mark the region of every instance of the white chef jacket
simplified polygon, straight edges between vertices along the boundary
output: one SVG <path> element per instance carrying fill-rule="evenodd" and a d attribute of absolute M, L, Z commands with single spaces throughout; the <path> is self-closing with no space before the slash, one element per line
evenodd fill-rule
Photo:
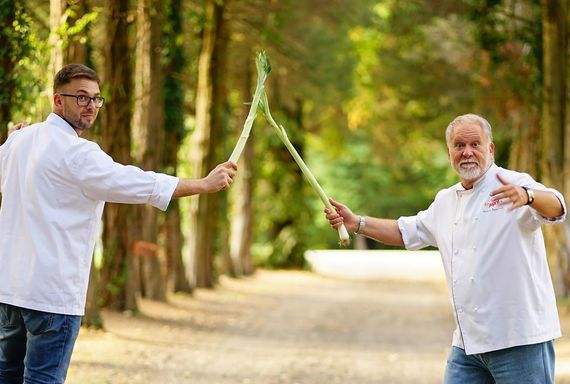
<path fill-rule="evenodd" d="M 428 209 L 420 212 L 415 216 L 398 218 L 398 223 L 406 248 L 413 250 L 429 246 L 437 247 L 441 255 L 455 317 L 456 327 L 453 337 L 453 345 L 464 349 L 467 354 L 483 353 L 515 346 L 533 344 L 554 339 L 561 335 L 554 291 L 548 266 L 541 224 L 560 222 L 566 218 L 566 208 L 563 196 L 557 191 L 546 187 L 532 179 L 529 175 L 501 168 L 493 164 L 483 177 L 469 190 L 465 190 L 460 183 L 440 191 Z M 556 195 L 564 207 L 564 215 L 551 220 L 543 217 L 529 205 L 508 212 L 509 204 L 503 206 L 492 202 L 490 192 L 502 186 L 495 176 L 499 173 L 507 182 L 533 189 L 549 191 Z"/>
<path fill-rule="evenodd" d="M 13 133 L 0 148 L 0 190 L 2 197 L 0 212 L 0 302 L 30 309 L 69 315 L 83 315 L 92 256 L 105 201 L 121 203 L 148 203 L 160 209 L 165 210 L 178 183 L 178 178 L 153 172 L 146 172 L 134 166 L 125 166 L 115 162 L 94 143 L 79 137 L 71 126 L 59 116 L 51 113 L 45 122 L 35 124 Z"/>

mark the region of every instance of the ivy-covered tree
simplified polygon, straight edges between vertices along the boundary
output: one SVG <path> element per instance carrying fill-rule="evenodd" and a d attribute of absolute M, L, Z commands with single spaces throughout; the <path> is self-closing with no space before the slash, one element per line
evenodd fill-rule
<path fill-rule="evenodd" d="M 17 99 L 16 94 L 16 87 L 24 82 L 22 81 L 18 82 L 18 76 L 25 74 L 17 72 L 17 66 L 22 59 L 27 56 L 31 48 L 29 18 L 25 11 L 24 4 L 22 1 L 10 0 L 0 0 L 0 101 L 0 143 L 4 142 L 6 138 L 8 125 L 12 120 L 14 106 L 20 104 Z"/>

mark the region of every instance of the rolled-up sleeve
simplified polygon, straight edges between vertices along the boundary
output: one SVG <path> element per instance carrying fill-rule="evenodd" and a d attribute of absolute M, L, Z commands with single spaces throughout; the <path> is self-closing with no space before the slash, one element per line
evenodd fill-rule
<path fill-rule="evenodd" d="M 435 234 L 436 227 L 435 204 L 435 200 L 428 209 L 418 212 L 418 214 L 414 216 L 405 216 L 401 217 L 397 220 L 404 244 L 406 249 L 411 250 L 415 250 L 430 246 L 437 247 L 437 242 Z"/>
<path fill-rule="evenodd" d="M 164 211 L 166 210 L 174 192 L 178 184 L 179 180 L 178 178 L 166 174 L 150 172 L 154 174 L 156 178 L 155 186 L 152 194 L 149 200 L 149 204 Z"/>
<path fill-rule="evenodd" d="M 411 250 L 416 250 L 421 248 L 425 246 L 416 225 L 417 217 L 415 216 L 411 216 L 407 217 L 401 217 L 397 219 L 399 229 L 402 235 L 402 238 L 406 249 Z"/>
<path fill-rule="evenodd" d="M 424 229 L 426 228 L 422 225 L 418 215 L 417 216 L 401 217 L 397 220 L 404 244 L 406 249 L 411 250 L 417 250 L 429 246 L 436 246 L 435 241 L 429 232 Z"/>
<path fill-rule="evenodd" d="M 535 189 L 544 191 L 549 192 L 555 195 L 558 199 L 562 205 L 563 211 L 562 215 L 553 218 L 549 218 L 542 215 L 537 211 L 535 209 L 531 209 L 533 217 L 537 220 L 542 224 L 554 224 L 559 223 L 565 221 L 567 213 L 565 202 L 564 198 L 562 194 L 556 190 L 551 188 L 546 188 L 540 183 L 538 188 L 537 186 Z"/>
<path fill-rule="evenodd" d="M 560 216 L 552 218 L 546 217 L 542 215 L 531 206 L 528 207 L 530 215 L 521 214 L 521 218 L 525 216 L 534 221 L 535 229 L 539 228 L 543 224 L 553 224 L 563 222 L 566 218 L 566 207 L 563 195 L 555 189 L 546 187 L 541 183 L 533 179 L 533 177 L 526 173 L 520 173 L 513 171 L 503 169 L 500 174 L 509 182 L 524 187 L 535 190 L 538 190 L 554 194 L 560 202 L 563 209 L 563 213 Z"/>
<path fill-rule="evenodd" d="M 138 204 L 148 203 L 161 210 L 166 210 L 179 180 L 177 177 L 150 171 L 146 171 L 131 165 L 123 165 L 114 161 L 94 143 L 86 142 L 72 148 L 67 154 L 65 161 L 72 179 L 77 183 L 85 195 L 91 199 L 117 203 Z"/>

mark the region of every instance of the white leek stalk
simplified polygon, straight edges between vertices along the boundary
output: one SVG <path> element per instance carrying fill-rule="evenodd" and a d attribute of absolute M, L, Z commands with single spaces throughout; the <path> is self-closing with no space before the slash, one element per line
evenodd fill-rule
<path fill-rule="evenodd" d="M 278 124 L 273 118 L 270 112 L 266 91 L 263 91 L 262 97 L 259 103 L 259 106 L 266 118 L 277 134 L 289 151 L 305 176 L 326 207 L 334 212 L 334 208 L 331 204 L 325 192 L 288 138 L 287 134 L 283 126 Z M 338 229 L 339 236 L 341 245 L 345 246 L 350 243 L 350 237 L 343 223 Z"/>
<path fill-rule="evenodd" d="M 256 65 L 258 77 L 254 95 L 241 135 L 229 159 L 236 164 L 246 144 L 254 121 L 256 117 L 257 108 L 262 94 L 264 90 L 264 83 L 271 70 L 271 67 L 268 59 L 264 51 L 261 51 L 256 58 Z"/>

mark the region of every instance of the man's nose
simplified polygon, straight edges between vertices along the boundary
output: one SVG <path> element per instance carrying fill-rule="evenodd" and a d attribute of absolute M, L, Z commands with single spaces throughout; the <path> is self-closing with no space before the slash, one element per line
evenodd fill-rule
<path fill-rule="evenodd" d="M 465 148 L 463 150 L 463 156 L 465 157 L 469 157 L 473 156 L 473 149 L 469 146 L 465 146 Z"/>

